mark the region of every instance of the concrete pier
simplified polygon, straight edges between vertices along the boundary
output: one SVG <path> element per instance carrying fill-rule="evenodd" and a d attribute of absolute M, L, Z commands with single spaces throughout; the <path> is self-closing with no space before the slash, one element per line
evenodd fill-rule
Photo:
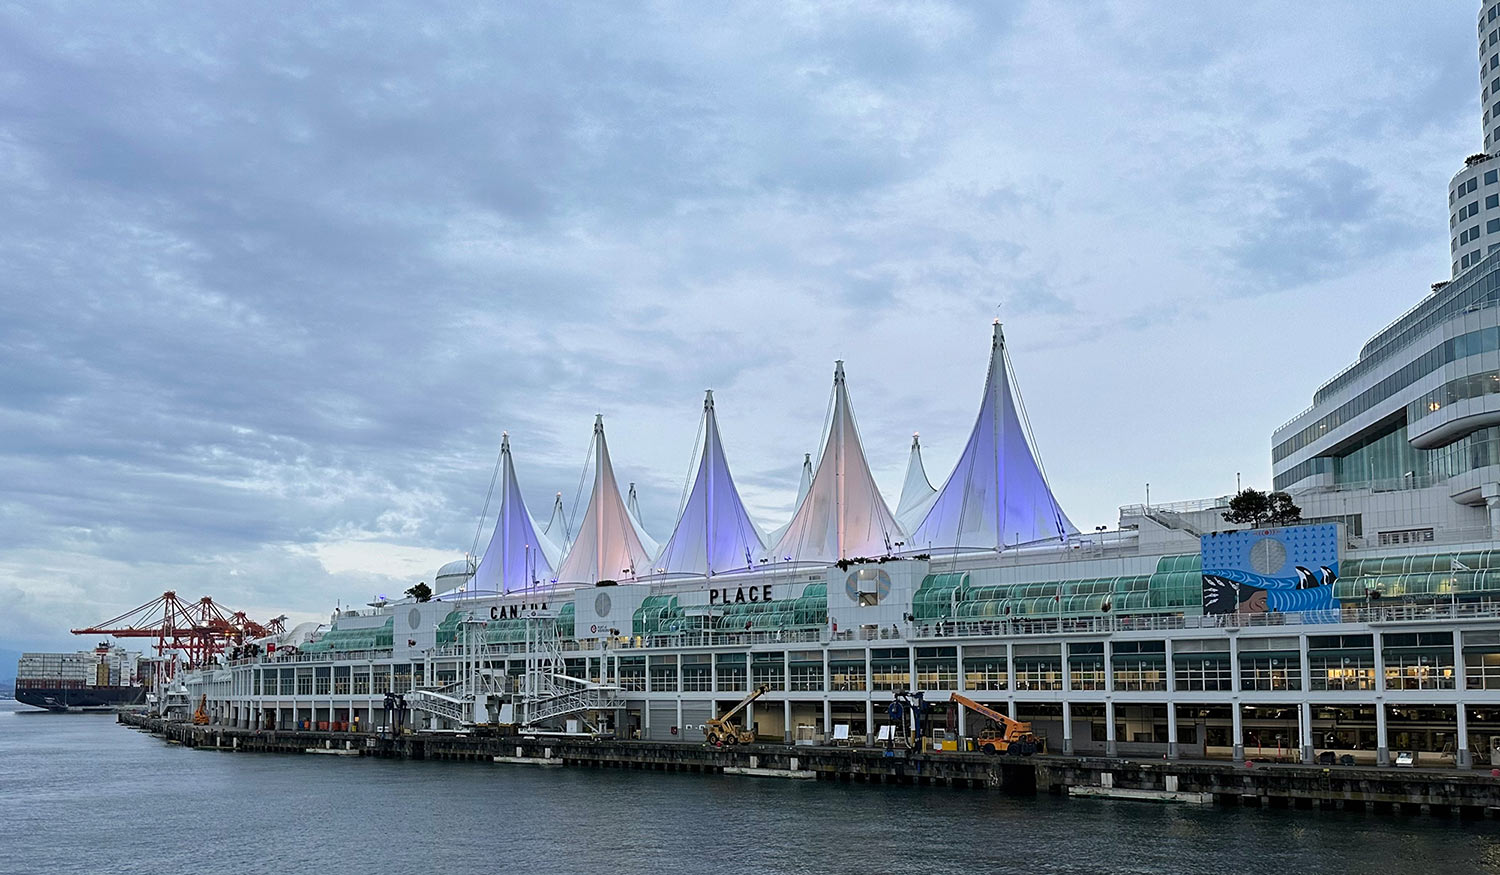
<path fill-rule="evenodd" d="M 1352 766 L 1246 765 L 1221 761 L 1173 761 L 1051 755 L 1024 757 L 990 756 L 976 753 L 889 751 L 874 748 L 820 747 L 759 744 L 717 749 L 693 744 L 594 739 L 553 735 L 410 734 L 399 736 L 341 732 L 247 730 L 173 722 L 122 712 L 118 721 L 184 746 L 229 752 L 322 753 L 408 759 L 439 759 L 662 771 L 809 776 L 831 781 L 996 789 L 1025 796 L 1041 792 L 1081 797 L 1100 796 L 1130 799 L 1211 800 L 1220 805 L 1341 808 L 1348 811 L 1417 812 L 1472 818 L 1500 813 L 1500 780 L 1487 772 Z"/>

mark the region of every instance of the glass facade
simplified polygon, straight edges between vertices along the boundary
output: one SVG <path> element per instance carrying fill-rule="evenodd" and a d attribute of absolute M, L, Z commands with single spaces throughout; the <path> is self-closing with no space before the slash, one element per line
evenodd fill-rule
<path fill-rule="evenodd" d="M 1500 328 L 1487 328 L 1454 337 L 1431 348 L 1376 384 L 1286 439 L 1273 449 L 1273 462 L 1278 462 L 1300 449 L 1320 439 L 1344 423 L 1374 407 L 1398 392 L 1449 363 L 1484 352 L 1500 351 Z"/>
<path fill-rule="evenodd" d="M 1445 446 L 1430 451 L 1410 447 L 1406 423 L 1401 424 L 1364 442 L 1337 458 L 1316 457 L 1274 477 L 1274 487 L 1281 490 L 1315 473 L 1333 473 L 1335 482 L 1341 484 L 1373 484 L 1391 488 L 1422 488 L 1482 467 L 1500 465 L 1500 427 L 1488 427 L 1476 430 Z"/>
<path fill-rule="evenodd" d="M 1500 394 L 1500 372 L 1492 370 L 1469 375 L 1447 383 L 1419 397 L 1407 405 L 1407 422 L 1413 423 L 1442 411 L 1445 407 L 1458 401 L 1496 394 Z"/>

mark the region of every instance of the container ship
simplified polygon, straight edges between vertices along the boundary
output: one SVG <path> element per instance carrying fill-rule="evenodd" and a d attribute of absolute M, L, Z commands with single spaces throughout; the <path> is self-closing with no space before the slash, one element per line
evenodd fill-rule
<path fill-rule="evenodd" d="M 527 510 L 507 435 L 497 465 L 499 505 L 487 548 L 439 568 L 431 586 L 240 645 L 180 677 L 195 722 L 254 730 L 481 732 L 504 726 L 700 744 L 713 737 L 795 744 L 876 744 L 917 700 L 934 747 L 982 745 L 994 714 L 1031 724 L 1047 748 L 1061 753 L 1474 767 L 1500 761 L 1500 125 L 1485 112 L 1484 152 L 1470 156 L 1448 186 L 1453 274 L 1363 345 L 1355 361 L 1317 387 L 1310 406 L 1270 434 L 1273 492 L 1120 507 L 1117 525 L 1080 531 L 1064 512 L 1040 460 L 998 324 L 972 432 L 940 436 L 958 459 L 934 487 L 914 438 L 899 499 L 887 504 L 868 468 L 842 361 L 835 366 L 825 433 L 806 457 L 790 521 L 768 532 L 748 516 L 728 464 L 711 393 L 705 398 L 695 457 L 670 534 L 658 544 L 617 482 L 601 419 L 593 424 L 589 502 L 573 520 L 558 495 L 544 524 Z M 1484 103 L 1500 94 L 1500 0 L 1483 0 L 1478 25 Z M 1075 428 L 1094 431 L 1104 452 L 1118 423 L 1096 421 L 1080 403 Z M 1156 373 L 1143 371 L 1143 400 Z"/>
<path fill-rule="evenodd" d="M 142 683 L 139 671 L 142 661 L 139 655 L 105 642 L 93 650 L 68 653 L 24 652 L 18 662 L 15 699 L 24 704 L 51 711 L 114 709 L 142 705 L 146 702 L 147 686 Z"/>

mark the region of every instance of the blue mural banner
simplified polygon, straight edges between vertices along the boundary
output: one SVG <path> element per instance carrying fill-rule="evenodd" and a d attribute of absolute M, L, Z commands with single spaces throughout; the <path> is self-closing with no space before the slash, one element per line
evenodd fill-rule
<path fill-rule="evenodd" d="M 1205 614 L 1254 614 L 1280 612 L 1329 612 L 1332 621 L 1339 606 L 1333 595 L 1338 573 L 1341 542 L 1336 524 L 1325 523 L 1207 534 L 1201 537 L 1202 585 L 1203 610 Z"/>

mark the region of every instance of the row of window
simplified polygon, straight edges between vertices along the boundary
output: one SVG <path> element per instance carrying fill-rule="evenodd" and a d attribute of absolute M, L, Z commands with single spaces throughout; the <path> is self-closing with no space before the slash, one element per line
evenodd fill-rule
<path fill-rule="evenodd" d="M 1339 426 L 1382 402 L 1445 365 L 1479 353 L 1500 350 L 1500 329 L 1490 328 L 1465 333 L 1439 343 L 1366 390 L 1277 445 L 1273 450 L 1273 461 L 1277 462 L 1328 434 Z"/>
<path fill-rule="evenodd" d="M 1445 407 L 1456 402 L 1500 393 L 1500 369 L 1468 375 L 1446 383 L 1422 395 L 1407 405 L 1407 419 L 1409 424 L 1413 424 L 1425 417 L 1438 413 Z"/>
<path fill-rule="evenodd" d="M 1318 388 L 1314 395 L 1314 405 L 1320 404 L 1364 376 L 1442 322 L 1477 305 L 1495 300 L 1500 291 L 1500 272 L 1491 271 L 1483 274 L 1461 277 L 1439 289 L 1437 293 L 1423 299 L 1412 311 L 1377 333 L 1362 346 L 1356 362 Z"/>

